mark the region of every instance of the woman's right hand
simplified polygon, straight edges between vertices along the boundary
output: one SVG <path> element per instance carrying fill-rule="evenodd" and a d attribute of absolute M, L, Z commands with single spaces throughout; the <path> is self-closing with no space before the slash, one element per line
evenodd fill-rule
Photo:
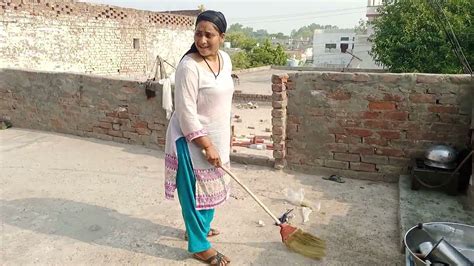
<path fill-rule="evenodd" d="M 212 165 L 216 167 L 220 167 L 221 166 L 221 162 L 219 154 L 216 148 L 212 145 L 204 149 L 207 161 Z"/>

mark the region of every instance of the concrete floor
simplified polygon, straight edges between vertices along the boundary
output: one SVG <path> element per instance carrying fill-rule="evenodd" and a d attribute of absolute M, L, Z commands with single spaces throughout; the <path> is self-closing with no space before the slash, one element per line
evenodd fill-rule
<path fill-rule="evenodd" d="M 240 84 L 235 84 L 235 90 L 241 91 L 241 93 L 250 94 L 254 94 L 271 95 L 272 93 L 271 84 L 272 86 L 271 79 L 272 75 L 274 74 L 278 75 L 286 73 L 295 72 L 295 71 L 282 70 L 272 69 L 264 70 L 242 73 L 238 73 Z"/>
<path fill-rule="evenodd" d="M 53 133 L 11 128 L 0 131 L 1 177 L 1 245 L 0 254 L 3 265 L 36 264 L 79 265 L 144 264 L 167 265 L 201 265 L 186 252 L 186 242 L 182 240 L 184 227 L 178 202 L 164 200 L 163 182 L 164 153 L 147 148 Z M 321 210 L 311 214 L 310 221 L 303 225 L 298 209 L 291 223 L 326 240 L 328 248 L 326 258 L 321 261 L 314 261 L 291 252 L 281 243 L 278 228 L 271 225 L 271 220 L 235 183 L 232 196 L 226 204 L 217 210 L 213 227 L 220 229 L 223 234 L 211 240 L 214 246 L 232 259 L 234 265 L 401 265 L 402 257 L 399 252 L 398 201 L 398 185 L 349 179 L 343 184 L 324 180 L 316 173 L 309 175 L 288 171 L 279 171 L 262 167 L 233 164 L 234 172 L 278 215 L 292 206 L 284 200 L 283 188 L 304 188 L 305 198 L 315 206 L 320 202 Z M 257 227 L 258 220 L 263 220 L 267 226 Z"/>

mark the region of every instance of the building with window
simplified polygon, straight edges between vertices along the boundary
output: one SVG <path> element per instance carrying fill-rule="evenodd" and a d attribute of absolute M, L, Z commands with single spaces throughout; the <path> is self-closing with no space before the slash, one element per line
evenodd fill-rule
<path fill-rule="evenodd" d="M 377 9 L 384 2 L 381 0 L 367 0 L 367 8 L 366 15 L 368 23 L 366 32 L 361 33 L 357 33 L 352 29 L 315 30 L 313 38 L 313 66 L 317 67 L 334 68 L 352 68 L 375 69 L 382 69 L 383 67 L 374 61 L 370 53 L 373 44 L 369 40 L 370 35 L 374 33 L 371 22 L 379 15 Z"/>
<path fill-rule="evenodd" d="M 351 29 L 333 29 L 329 30 L 315 30 L 313 40 L 313 65 L 316 67 L 323 67 L 336 68 L 345 67 L 349 64 L 352 57 L 350 53 L 354 48 L 355 32 Z"/>

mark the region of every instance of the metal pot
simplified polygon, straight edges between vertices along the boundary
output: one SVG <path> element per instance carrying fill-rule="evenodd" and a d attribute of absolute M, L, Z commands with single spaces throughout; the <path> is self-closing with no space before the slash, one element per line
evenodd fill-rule
<path fill-rule="evenodd" d="M 430 265 L 429 263 L 420 257 L 422 250 L 420 250 L 420 245 L 424 245 L 426 242 L 430 242 L 433 247 L 443 238 L 467 258 L 471 264 L 466 265 L 473 265 L 474 259 L 474 246 L 471 244 L 474 243 L 474 226 L 464 224 L 445 222 L 432 222 L 430 223 L 425 223 L 413 227 L 406 232 L 403 242 L 406 254 L 405 261 L 405 266 L 421 266 Z"/>
<path fill-rule="evenodd" d="M 455 149 L 449 146 L 445 145 L 435 145 L 427 149 L 425 153 L 425 157 L 424 161 L 425 165 L 437 168 L 448 169 L 452 169 L 456 168 L 457 153 Z"/>

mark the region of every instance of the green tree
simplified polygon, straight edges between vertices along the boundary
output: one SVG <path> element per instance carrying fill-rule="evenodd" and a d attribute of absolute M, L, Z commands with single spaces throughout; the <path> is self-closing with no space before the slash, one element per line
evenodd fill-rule
<path fill-rule="evenodd" d="M 337 26 L 329 25 L 323 25 L 312 23 L 311 25 L 305 26 L 302 27 L 297 30 L 292 30 L 291 35 L 292 38 L 304 38 L 304 39 L 308 38 L 312 38 L 315 30 L 318 29 L 338 29 L 338 27 Z"/>
<path fill-rule="evenodd" d="M 227 41 L 231 42 L 231 46 L 235 48 L 240 48 L 249 51 L 254 47 L 256 46 L 257 42 L 256 40 L 246 35 L 245 33 L 241 32 L 233 32 L 226 34 L 226 41 Z"/>
<path fill-rule="evenodd" d="M 255 67 L 267 65 L 282 65 L 286 64 L 287 56 L 283 48 L 279 44 L 274 48 L 267 38 L 263 44 L 255 48 L 251 51 L 248 54 L 249 59 L 252 67 Z"/>
<path fill-rule="evenodd" d="M 394 72 L 416 72 L 439 73 L 462 73 L 462 66 L 458 59 L 455 55 L 443 29 L 436 19 L 436 12 L 442 16 L 441 12 L 433 9 L 428 2 L 434 0 L 402 0 L 394 2 L 387 0 L 379 10 L 380 15 L 373 23 L 375 33 L 371 38 L 373 42 L 372 53 L 376 61 L 381 63 Z M 445 0 L 439 2 L 448 19 L 443 19 L 443 23 L 450 22 L 471 67 L 474 59 L 474 27 L 473 23 L 474 13 L 474 0 Z"/>
<path fill-rule="evenodd" d="M 233 67 L 233 69 L 244 69 L 249 68 L 252 66 L 249 59 L 247 54 L 245 51 L 241 51 L 231 55 L 231 59 Z"/>
<path fill-rule="evenodd" d="M 358 23 L 354 28 L 354 31 L 358 34 L 367 34 L 367 21 L 363 19 L 360 19 Z"/>

